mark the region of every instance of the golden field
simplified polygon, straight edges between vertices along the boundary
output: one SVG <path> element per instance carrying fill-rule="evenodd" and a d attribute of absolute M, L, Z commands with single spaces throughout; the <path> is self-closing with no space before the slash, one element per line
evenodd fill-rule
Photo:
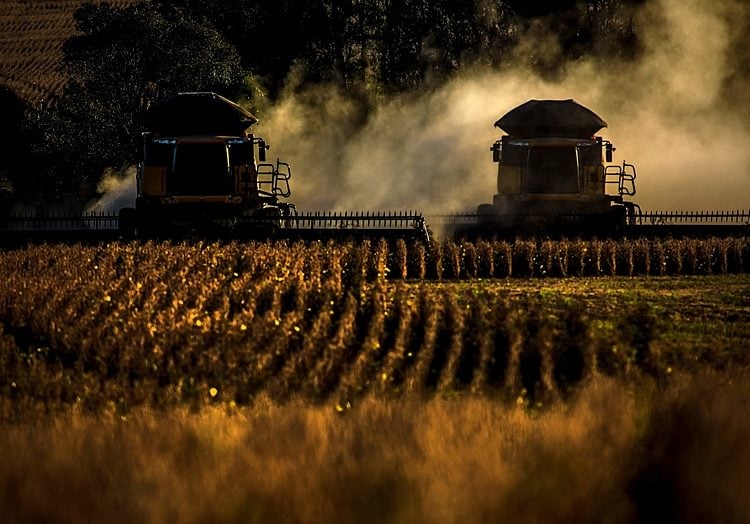
<path fill-rule="evenodd" d="M 750 515 L 742 483 L 750 471 L 747 416 L 750 279 L 745 268 L 748 240 L 713 240 L 684 244 L 590 244 L 552 243 L 407 246 L 400 244 L 114 244 L 98 246 L 36 246 L 0 253 L 0 513 L 6 522 L 57 521 L 241 522 L 296 521 L 597 521 L 630 522 L 636 519 L 741 522 Z M 497 277 L 508 260 L 535 278 Z M 614 259 L 614 276 L 563 276 L 607 271 Z"/>

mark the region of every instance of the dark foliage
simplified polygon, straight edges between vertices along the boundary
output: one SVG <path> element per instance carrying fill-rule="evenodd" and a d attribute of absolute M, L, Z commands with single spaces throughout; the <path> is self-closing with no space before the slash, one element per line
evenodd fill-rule
<path fill-rule="evenodd" d="M 36 197 L 48 204 L 64 201 L 81 205 L 94 196 L 97 183 L 105 167 L 120 168 L 134 163 L 137 156 L 141 129 L 140 116 L 150 102 L 182 91 L 211 90 L 227 93 L 234 91 L 243 78 L 238 54 L 214 28 L 198 24 L 177 9 L 144 3 L 125 8 L 86 4 L 76 12 L 76 21 L 82 34 L 69 40 L 64 47 L 64 66 L 69 77 L 67 87 L 55 106 L 37 109 L 30 116 L 30 125 L 38 134 L 34 152 L 41 165 L 34 184 L 41 193 Z"/>
<path fill-rule="evenodd" d="M 0 87 L 0 220 L 9 207 L 12 197 L 20 191 L 26 190 L 22 174 L 24 165 L 29 159 L 23 128 L 23 119 L 25 108 L 25 103 L 11 91 Z"/>
<path fill-rule="evenodd" d="M 199 21 L 213 25 L 239 52 L 246 68 L 263 79 L 272 96 L 283 86 L 294 67 L 296 82 L 335 82 L 348 89 L 364 88 L 403 91 L 438 84 L 461 68 L 479 64 L 499 67 L 511 65 L 520 58 L 516 50 L 521 39 L 535 38 L 532 26 L 541 28 L 560 42 L 561 54 L 531 58 L 532 64 L 542 73 L 560 72 L 567 60 L 593 55 L 633 57 L 639 50 L 633 8 L 644 0 L 606 0 L 526 2 L 507 0 L 474 1 L 440 0 L 430 2 L 423 0 L 315 0 L 308 2 L 235 0 L 218 5 L 210 0 L 179 0 L 172 2 L 160 2 L 176 6 Z"/>

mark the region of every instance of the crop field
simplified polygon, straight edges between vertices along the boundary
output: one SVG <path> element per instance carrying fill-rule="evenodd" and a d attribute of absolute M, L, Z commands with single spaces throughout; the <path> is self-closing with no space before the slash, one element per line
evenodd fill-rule
<path fill-rule="evenodd" d="M 415 244 L 375 242 L 318 244 L 120 243 L 97 246 L 40 245 L 0 253 L 0 470 L 0 513 L 13 521 L 143 520 L 148 521 L 450 521 L 463 520 L 612 521 L 652 520 L 744 521 L 750 514 L 744 482 L 750 472 L 748 405 L 750 345 L 750 238 L 694 240 L 538 241 Z"/>
<path fill-rule="evenodd" d="M 46 99 L 52 94 L 59 94 L 63 87 L 65 80 L 59 68 L 63 53 L 62 48 L 65 41 L 77 33 L 73 13 L 85 3 L 80 0 L 55 0 L 33 1 L 1 0 L 0 5 L 0 84 L 8 87 L 27 100 L 37 101 Z M 134 2 L 128 0 L 111 0 L 107 3 L 116 6 L 124 6 Z"/>

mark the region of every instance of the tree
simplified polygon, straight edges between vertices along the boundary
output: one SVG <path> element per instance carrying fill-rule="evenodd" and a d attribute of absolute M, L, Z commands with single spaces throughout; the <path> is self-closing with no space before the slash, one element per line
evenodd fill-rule
<path fill-rule="evenodd" d="M 13 198 L 20 191 L 24 191 L 24 178 L 27 173 L 30 159 L 23 128 L 23 121 L 25 109 L 25 103 L 9 89 L 0 85 L 0 222 L 4 213 L 7 212 Z"/>
<path fill-rule="evenodd" d="M 281 88 L 295 63 L 304 63 L 311 81 L 329 80 L 329 72 L 338 64 L 335 57 L 337 45 L 346 42 L 349 37 L 344 32 L 343 22 L 350 14 L 352 0 L 313 0 L 306 2 L 296 2 L 292 0 L 229 0 L 221 3 L 210 0 L 156 0 L 157 4 L 178 9 L 200 23 L 212 27 L 221 32 L 223 38 L 238 51 L 245 69 L 262 78 L 271 95 L 275 96 Z"/>
<path fill-rule="evenodd" d="M 63 62 L 70 81 L 55 107 L 33 110 L 30 129 L 37 135 L 33 142 L 38 176 L 25 178 L 26 187 L 49 200 L 84 202 L 92 195 L 104 167 L 119 168 L 134 162 L 140 142 L 140 115 L 151 102 L 184 90 L 212 90 L 233 97 L 248 74 L 273 99 L 285 87 L 305 86 L 311 83 L 331 84 L 362 101 L 364 115 L 371 106 L 373 92 L 401 92 L 436 86 L 461 70 L 479 64 L 503 68 L 520 58 L 533 64 L 540 73 L 551 76 L 563 73 L 566 62 L 588 56 L 635 58 L 639 48 L 634 11 L 644 0 L 312 0 L 303 2 L 288 0 L 146 0 L 121 9 L 104 4 L 85 5 L 75 14 L 80 34 L 66 43 Z M 518 46 L 535 38 L 532 28 L 540 28 L 544 39 L 553 38 L 558 46 Z M 532 56 L 522 56 L 530 48 Z"/>
<path fill-rule="evenodd" d="M 82 206 L 95 195 L 96 185 L 105 167 L 121 168 L 136 162 L 140 143 L 140 116 L 151 103 L 181 91 L 210 90 L 232 95 L 240 85 L 244 74 L 237 51 L 212 27 L 200 24 L 173 7 L 139 3 L 125 8 L 86 4 L 75 13 L 75 20 L 82 35 L 71 38 L 64 46 L 64 66 L 69 81 L 55 108 L 40 108 L 32 114 L 32 123 L 37 132 L 36 152 L 41 162 L 39 179 L 35 185 L 44 203 L 67 202 Z"/>
<path fill-rule="evenodd" d="M 633 9 L 645 0 L 312 0 L 303 3 L 286 0 L 229 0 L 219 3 L 209 0 L 156 0 L 160 3 L 176 6 L 200 22 L 214 26 L 240 53 L 244 67 L 262 80 L 273 98 L 288 81 L 293 70 L 293 84 L 332 82 L 347 91 L 370 90 L 404 91 L 439 84 L 462 68 L 478 64 L 502 66 L 519 57 L 513 53 L 520 40 L 534 39 L 534 33 L 528 29 L 541 27 L 545 38 L 551 36 L 560 44 L 559 56 L 542 55 L 536 65 L 541 73 L 557 74 L 568 60 L 595 55 L 632 57 L 638 49 Z"/>
<path fill-rule="evenodd" d="M 647 0 L 505 0 L 512 20 L 519 28 L 522 39 L 534 38 L 532 27 L 542 27 L 544 38 L 551 34 L 560 46 L 555 55 L 551 56 L 547 53 L 541 54 L 532 61 L 539 73 L 546 76 L 555 76 L 562 72 L 567 62 L 588 56 L 631 59 L 636 58 L 641 50 L 637 32 L 635 10 Z"/>

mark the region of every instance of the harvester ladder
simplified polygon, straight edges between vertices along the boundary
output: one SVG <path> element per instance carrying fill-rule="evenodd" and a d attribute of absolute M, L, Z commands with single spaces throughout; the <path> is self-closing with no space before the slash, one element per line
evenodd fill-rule
<path fill-rule="evenodd" d="M 257 189 L 278 196 L 289 197 L 291 193 L 289 181 L 291 177 L 291 169 L 290 165 L 277 159 L 276 165 L 269 163 L 262 163 L 257 165 Z"/>
<path fill-rule="evenodd" d="M 622 166 L 617 165 L 605 167 L 605 184 L 617 186 L 617 194 L 620 196 L 634 196 L 636 193 L 635 181 L 636 177 L 636 170 L 634 165 L 623 162 Z"/>

